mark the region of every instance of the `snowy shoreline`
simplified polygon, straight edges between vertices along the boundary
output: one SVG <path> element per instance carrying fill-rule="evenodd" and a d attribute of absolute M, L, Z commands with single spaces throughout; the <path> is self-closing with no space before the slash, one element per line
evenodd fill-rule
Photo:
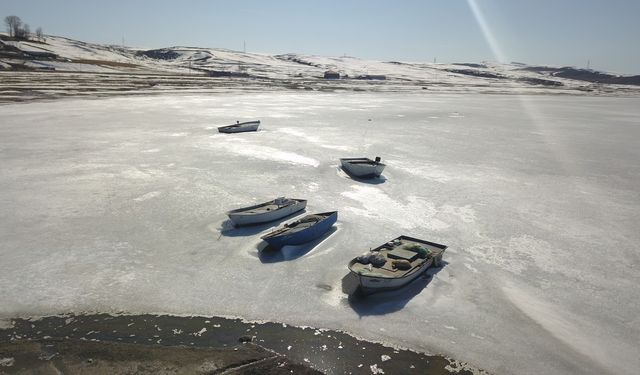
<path fill-rule="evenodd" d="M 338 374 L 362 371 L 368 372 L 372 366 L 387 373 L 422 373 L 435 371 L 445 373 L 488 374 L 483 371 L 472 368 L 468 364 L 438 355 L 430 355 L 358 339 L 343 332 L 316 329 L 309 327 L 295 327 L 280 323 L 266 322 L 254 322 L 218 317 L 194 316 L 174 316 L 158 314 L 67 314 L 52 316 L 11 319 L 11 324 L 0 328 L 0 343 L 19 345 L 23 342 L 54 342 L 64 340 L 81 346 L 83 342 L 130 344 L 157 347 L 220 348 L 240 348 L 243 342 L 249 342 L 292 360 L 328 374 Z"/>
<path fill-rule="evenodd" d="M 419 81 L 378 82 L 351 80 L 342 80 L 338 81 L 311 79 L 257 79 L 194 77 L 170 74 L 106 73 L 76 72 L 0 72 L 0 105 L 23 102 L 36 102 L 72 98 L 100 99 L 112 97 L 136 97 L 154 95 L 191 95 L 250 94 L 314 93 L 338 93 L 353 94 L 396 93 L 408 95 L 420 95 L 424 96 L 446 94 L 464 95 L 468 94 L 503 95 L 548 95 L 590 97 L 640 97 L 640 88 L 631 86 L 620 86 L 610 85 L 588 90 L 581 87 L 570 87 L 550 88 L 542 86 L 489 82 L 472 83 L 467 81 Z"/>

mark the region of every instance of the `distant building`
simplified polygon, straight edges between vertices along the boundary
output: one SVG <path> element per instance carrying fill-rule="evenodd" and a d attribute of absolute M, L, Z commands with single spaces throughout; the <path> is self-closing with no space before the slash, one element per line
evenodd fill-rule
<path fill-rule="evenodd" d="M 340 74 L 337 72 L 330 70 L 328 70 L 324 72 L 324 79 L 340 79 Z"/>

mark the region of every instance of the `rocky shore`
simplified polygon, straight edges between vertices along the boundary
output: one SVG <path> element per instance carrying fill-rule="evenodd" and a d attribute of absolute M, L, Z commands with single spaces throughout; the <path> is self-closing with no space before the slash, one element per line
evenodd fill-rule
<path fill-rule="evenodd" d="M 27 373 L 50 374 L 102 374 L 115 373 L 160 374 L 200 373 L 215 374 L 282 374 L 286 373 L 307 374 L 323 373 L 332 374 L 389 374 L 396 373 L 463 374 L 484 373 L 442 356 L 424 354 L 360 340 L 342 332 L 288 326 L 281 323 L 254 323 L 218 317 L 184 317 L 161 315 L 120 315 L 97 314 L 58 316 L 4 320 L 0 328 L 0 374 L 23 374 Z"/>

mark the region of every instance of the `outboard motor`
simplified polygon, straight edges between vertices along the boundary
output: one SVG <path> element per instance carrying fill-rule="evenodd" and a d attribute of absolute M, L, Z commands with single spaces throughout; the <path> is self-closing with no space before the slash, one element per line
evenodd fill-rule
<path fill-rule="evenodd" d="M 379 164 L 381 160 L 382 159 L 378 156 L 374 158 L 376 159 L 375 160 L 376 164 Z"/>

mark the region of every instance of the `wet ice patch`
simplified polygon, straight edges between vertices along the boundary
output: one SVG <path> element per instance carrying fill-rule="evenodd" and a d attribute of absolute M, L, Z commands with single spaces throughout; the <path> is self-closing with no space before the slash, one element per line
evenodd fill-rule
<path fill-rule="evenodd" d="M 474 273 L 478 273 L 478 270 L 474 267 L 472 266 L 468 263 L 464 263 L 464 266 L 468 269 Z"/>
<path fill-rule="evenodd" d="M 358 202 L 363 206 L 363 209 L 348 207 L 346 209 L 360 215 L 365 215 L 369 217 L 390 221 L 405 229 L 412 229 L 417 227 L 428 228 L 432 230 L 443 230 L 449 227 L 449 224 L 435 218 L 437 211 L 433 203 L 418 197 L 412 196 L 407 197 L 408 202 L 404 204 L 394 200 L 379 189 L 375 187 L 356 185 L 352 185 L 350 191 L 343 192 L 342 195 Z"/>
<path fill-rule="evenodd" d="M 192 333 L 193 336 L 197 336 L 198 337 L 203 336 L 201 335 L 207 331 L 207 329 L 206 328 L 202 328 L 200 331 Z"/>
<path fill-rule="evenodd" d="M 356 148 L 352 147 L 343 145 L 336 145 L 324 144 L 320 144 L 319 146 L 324 148 L 338 150 L 338 151 L 349 152 L 354 152 Z"/>
<path fill-rule="evenodd" d="M 448 214 L 455 216 L 465 223 L 472 223 L 476 221 L 476 215 L 475 210 L 472 209 L 470 205 L 463 206 L 461 207 L 449 205 L 442 205 L 442 212 Z"/>
<path fill-rule="evenodd" d="M 304 140 L 311 143 L 316 143 L 316 144 L 320 142 L 320 138 L 317 137 L 312 135 L 309 135 L 309 133 L 299 129 L 291 128 L 281 128 L 277 130 L 277 132 L 282 133 L 296 137 L 296 139 Z"/>
<path fill-rule="evenodd" d="M 347 298 L 345 294 L 341 291 L 341 282 L 336 282 L 336 284 L 326 289 L 326 292 L 322 296 L 322 300 L 328 305 L 336 307 L 340 305 L 345 298 Z"/>
<path fill-rule="evenodd" d="M 640 362 L 637 355 L 637 347 L 624 342 L 610 332 L 587 321 L 577 314 L 573 314 L 537 297 L 531 292 L 511 285 L 502 288 L 504 294 L 511 303 L 530 318 L 543 327 L 546 332 L 570 347 L 604 368 L 619 374 L 626 373 L 629 368 L 636 368 Z"/>
<path fill-rule="evenodd" d="M 512 237 L 507 240 L 493 240 L 487 239 L 466 249 L 469 253 L 476 261 L 480 261 L 497 266 L 505 270 L 515 274 L 520 274 L 526 270 L 533 267 L 546 272 L 555 272 L 569 274 L 574 273 L 571 269 L 563 266 L 557 260 L 558 251 L 556 246 L 552 246 L 549 242 L 542 240 L 530 235 L 520 235 L 522 236 Z"/>
<path fill-rule="evenodd" d="M 145 201 L 161 195 L 161 192 L 157 191 L 154 191 L 147 193 L 140 196 L 136 198 L 134 198 L 134 201 Z"/>
<path fill-rule="evenodd" d="M 129 167 L 129 168 L 121 172 L 121 176 L 126 178 L 135 179 L 151 179 L 163 174 L 162 170 L 152 169 L 148 169 L 142 170 L 138 168 L 134 167 Z"/>
<path fill-rule="evenodd" d="M 290 114 L 280 113 L 273 114 L 273 113 L 265 117 L 270 118 L 293 118 L 298 117 L 298 116 Z"/>
<path fill-rule="evenodd" d="M 393 168 L 427 179 L 441 183 L 445 183 L 455 179 L 461 178 L 461 174 L 457 174 L 452 171 L 445 170 L 436 165 L 421 163 L 417 163 L 409 161 L 396 159 L 388 159 L 387 162 L 389 165 L 393 165 Z"/>
<path fill-rule="evenodd" d="M 353 151 L 355 148 L 345 145 L 333 144 L 329 144 L 324 140 L 316 136 L 310 134 L 306 131 L 300 129 L 290 128 L 279 128 L 277 132 L 286 134 L 292 136 L 296 137 L 296 138 L 319 146 L 324 148 L 342 151 L 347 152 Z"/>
<path fill-rule="evenodd" d="M 264 160 L 270 160 L 279 162 L 283 162 L 291 164 L 298 164 L 316 167 L 320 164 L 318 160 L 295 153 L 278 149 L 273 147 L 256 144 L 248 144 L 244 142 L 226 142 L 224 143 L 220 143 L 212 144 L 212 147 L 221 148 L 228 152 L 241 156 L 254 158 Z"/>
<path fill-rule="evenodd" d="M 107 286 L 111 286 L 124 285 L 131 283 L 137 279 L 135 272 L 131 272 L 119 271 L 120 272 L 116 272 L 113 276 L 113 281 L 108 283 Z"/>
<path fill-rule="evenodd" d="M 477 244 L 466 249 L 475 259 L 501 268 L 502 269 L 515 274 L 519 274 L 526 270 L 528 266 L 527 262 L 523 260 L 523 256 L 512 249 L 510 249 L 499 241 L 494 241 Z"/>

